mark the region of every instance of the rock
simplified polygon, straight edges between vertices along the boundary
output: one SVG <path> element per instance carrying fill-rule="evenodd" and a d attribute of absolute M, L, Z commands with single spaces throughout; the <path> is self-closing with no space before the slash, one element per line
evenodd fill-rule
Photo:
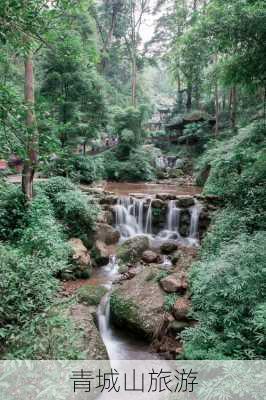
<path fill-rule="evenodd" d="M 164 320 L 164 296 L 162 291 L 155 281 L 148 279 L 151 272 L 151 267 L 146 267 L 136 275 L 134 279 L 124 281 L 119 288 L 112 293 L 110 302 L 111 318 L 114 324 L 131 332 L 135 337 L 138 336 L 143 339 L 145 337 L 150 340 L 157 334 L 159 328 Z"/>
<path fill-rule="evenodd" d="M 145 263 L 150 264 L 159 262 L 159 255 L 152 251 L 148 250 L 146 250 L 142 255 L 142 259 Z"/>
<path fill-rule="evenodd" d="M 182 271 L 178 272 L 180 273 L 172 274 L 164 278 L 160 281 L 160 284 L 164 291 L 168 293 L 172 293 L 179 292 L 184 293 L 188 287 L 186 274 Z"/>
<path fill-rule="evenodd" d="M 98 215 L 97 220 L 97 222 L 101 224 L 105 224 L 112 225 L 114 221 L 113 214 L 110 210 L 105 210 L 107 211 L 103 211 Z"/>
<path fill-rule="evenodd" d="M 118 242 L 120 238 L 120 233 L 112 227 L 110 225 L 101 223 L 97 223 L 96 225 L 95 232 L 95 240 L 98 241 L 105 243 L 107 245 L 112 245 L 118 243 Z"/>
<path fill-rule="evenodd" d="M 178 245 L 174 242 L 172 241 L 168 241 L 164 243 L 160 246 L 160 250 L 162 253 L 167 255 L 172 253 L 176 251 L 178 249 Z"/>
<path fill-rule="evenodd" d="M 171 260 L 173 265 L 175 265 L 180 259 L 182 255 L 182 252 L 180 251 L 175 251 L 171 256 Z"/>
<path fill-rule="evenodd" d="M 108 195 L 104 197 L 100 200 L 100 204 L 103 205 L 115 205 L 117 202 L 117 197 L 113 195 Z"/>
<path fill-rule="evenodd" d="M 77 339 L 76 345 L 80 351 L 85 353 L 85 359 L 90 360 L 108 360 L 109 358 L 104 344 L 102 340 L 99 332 L 95 324 L 93 316 L 90 311 L 89 306 L 82 304 L 76 304 L 71 307 L 70 312 L 71 319 L 73 320 L 77 330 L 81 333 L 81 337 Z"/>
<path fill-rule="evenodd" d="M 176 302 L 173 308 L 173 314 L 176 320 L 186 320 L 188 315 L 188 313 L 191 307 L 191 302 L 185 297 L 180 297 Z"/>
<path fill-rule="evenodd" d="M 163 201 L 159 199 L 154 199 L 152 202 L 152 208 L 163 208 L 167 207 L 167 204 Z"/>
<path fill-rule="evenodd" d="M 157 194 L 156 197 L 156 199 L 162 200 L 164 202 L 170 200 L 174 200 L 176 199 L 176 195 L 161 193 L 162 194 Z"/>
<path fill-rule="evenodd" d="M 168 332 L 173 334 L 175 335 L 180 333 L 185 329 L 191 326 L 190 325 L 187 321 L 173 321 L 172 323 L 171 321 L 168 327 Z"/>
<path fill-rule="evenodd" d="M 187 208 L 193 206 L 195 203 L 195 201 L 193 197 L 188 195 L 185 195 L 181 196 L 177 196 L 177 206 L 181 208 Z"/>
<path fill-rule="evenodd" d="M 182 169 L 183 168 L 185 164 L 185 160 L 181 159 L 177 159 L 175 163 L 175 167 L 178 169 Z"/>
<path fill-rule="evenodd" d="M 180 215 L 179 228 L 179 232 L 183 237 L 187 237 L 189 236 L 191 217 L 191 213 L 190 215 L 189 209 L 182 209 Z"/>
<path fill-rule="evenodd" d="M 144 251 L 146 251 L 149 247 L 149 239 L 148 237 L 143 235 L 139 235 L 129 239 L 119 246 L 117 252 L 117 256 L 121 261 L 126 263 L 131 262 L 135 262 L 140 259 Z"/>
<path fill-rule="evenodd" d="M 81 287 L 77 292 L 77 298 L 79 303 L 81 303 L 85 304 L 89 306 L 97 306 L 100 304 L 101 300 L 108 290 L 103 286 L 99 286 L 88 285 Z"/>
<path fill-rule="evenodd" d="M 76 238 L 72 238 L 68 242 L 73 250 L 73 255 L 72 257 L 76 264 L 83 266 L 88 266 L 91 264 L 91 260 L 89 252 L 81 240 Z"/>
<path fill-rule="evenodd" d="M 94 260 L 98 266 L 103 266 L 108 264 L 109 262 L 110 252 L 107 245 L 104 243 L 98 240 L 95 242 L 94 251 Z"/>

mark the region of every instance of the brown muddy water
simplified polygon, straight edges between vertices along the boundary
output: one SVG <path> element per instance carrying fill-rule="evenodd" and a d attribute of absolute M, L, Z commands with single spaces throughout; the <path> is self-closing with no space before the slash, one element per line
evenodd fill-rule
<path fill-rule="evenodd" d="M 169 183 L 149 183 L 141 182 L 137 183 L 117 182 L 107 182 L 103 187 L 104 190 L 108 192 L 112 192 L 119 196 L 135 195 L 143 195 L 152 196 L 158 194 L 184 195 L 189 195 L 193 196 L 201 193 L 201 188 L 196 186 L 190 185 L 181 185 Z"/>

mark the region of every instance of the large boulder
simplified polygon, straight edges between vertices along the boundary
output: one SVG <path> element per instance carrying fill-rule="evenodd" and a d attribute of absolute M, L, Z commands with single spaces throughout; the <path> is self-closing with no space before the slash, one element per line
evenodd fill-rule
<path fill-rule="evenodd" d="M 118 242 L 120 238 L 120 233 L 111 226 L 107 224 L 102 223 L 98 223 L 96 224 L 95 233 L 95 240 L 98 241 L 105 243 L 107 245 L 112 245 L 118 243 Z"/>
<path fill-rule="evenodd" d="M 85 304 L 89 306 L 97 306 L 100 304 L 101 300 L 108 291 L 107 287 L 101 286 L 86 285 L 82 287 L 77 291 L 77 298 L 79 303 Z"/>
<path fill-rule="evenodd" d="M 146 250 L 142 255 L 142 259 L 145 263 L 149 264 L 156 263 L 160 261 L 160 256 L 154 252 L 149 250 Z"/>
<path fill-rule="evenodd" d="M 187 208 L 192 206 L 195 205 L 195 201 L 193 197 L 188 195 L 177 196 L 177 206 L 181 208 Z"/>
<path fill-rule="evenodd" d="M 111 253 L 110 255 L 110 250 L 106 244 L 105 243 L 98 240 L 95 243 L 93 251 L 94 260 L 97 266 L 103 266 L 108 264 Z"/>
<path fill-rule="evenodd" d="M 160 246 L 160 251 L 164 254 L 168 255 L 175 252 L 178 248 L 178 245 L 173 241 L 167 241 Z"/>
<path fill-rule="evenodd" d="M 126 263 L 130 262 L 130 263 L 138 261 L 141 257 L 144 251 L 148 249 L 150 244 L 149 239 L 147 236 L 143 235 L 139 235 L 134 237 L 127 240 L 119 246 L 117 252 L 117 256 L 122 262 Z"/>
<path fill-rule="evenodd" d="M 160 281 L 160 284 L 164 291 L 168 293 L 173 293 L 177 292 L 184 293 L 186 290 L 188 286 L 187 277 L 185 272 L 181 271 L 178 273 L 172 274 L 164 278 Z"/>
<path fill-rule="evenodd" d="M 180 297 L 176 302 L 173 307 L 173 314 L 176 320 L 186 320 L 188 316 L 189 311 L 191 307 L 191 303 L 187 297 Z"/>
<path fill-rule="evenodd" d="M 113 323 L 118 326 L 131 332 L 134 336 L 145 337 L 151 340 L 155 337 L 164 319 L 164 296 L 162 291 L 156 281 L 150 278 L 151 274 L 151 267 L 146 267 L 131 280 L 125 281 L 121 284 L 121 286 L 112 293 L 110 302 L 111 318 Z M 158 274 L 159 270 L 155 268 L 154 274 Z"/>
<path fill-rule="evenodd" d="M 81 240 L 77 238 L 73 238 L 69 240 L 69 244 L 71 247 L 73 251 L 73 253 L 72 258 L 75 263 L 82 266 L 88 266 L 91 264 L 91 260 L 89 252 L 87 248 L 86 248 Z"/>

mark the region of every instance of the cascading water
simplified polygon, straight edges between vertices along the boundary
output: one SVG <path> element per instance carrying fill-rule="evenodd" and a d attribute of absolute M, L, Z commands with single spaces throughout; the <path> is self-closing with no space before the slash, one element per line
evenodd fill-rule
<path fill-rule="evenodd" d="M 145 228 L 145 232 L 146 234 L 150 234 L 151 236 L 152 232 L 152 200 L 150 200 L 150 202 L 147 214 Z"/>
<path fill-rule="evenodd" d="M 198 227 L 199 225 L 199 218 L 202 210 L 201 206 L 197 203 L 192 207 L 190 209 L 191 220 L 190 225 L 190 230 L 189 237 L 193 239 L 198 239 L 199 235 Z"/>
<path fill-rule="evenodd" d="M 176 207 L 176 202 L 175 200 L 171 200 L 168 205 L 167 227 L 167 229 L 170 231 L 174 231 L 179 232 L 179 226 L 181 209 Z"/>
<path fill-rule="evenodd" d="M 115 206 L 116 223 L 115 224 L 116 228 L 120 233 L 122 239 L 126 239 L 133 236 L 140 234 L 152 234 L 152 214 L 151 201 L 147 212 L 145 212 L 144 207 L 147 199 L 139 199 L 131 197 L 122 197 L 118 199 L 118 202 Z"/>
<path fill-rule="evenodd" d="M 165 228 L 160 231 L 158 235 L 154 235 L 153 229 L 152 212 L 152 208 L 153 202 L 151 198 L 144 198 L 124 197 L 119 198 L 117 203 L 115 206 L 115 215 L 116 217 L 115 228 L 120 232 L 122 241 L 134 236 L 144 234 L 148 235 L 160 241 L 165 240 L 175 240 L 181 242 L 188 243 L 192 245 L 197 244 L 199 237 L 198 229 L 200 213 L 202 209 L 199 203 L 195 203 L 195 205 L 189 208 L 189 211 L 191 216 L 189 234 L 187 238 L 181 237 L 180 232 L 180 218 L 182 209 L 176 206 L 177 200 L 170 200 L 168 203 L 168 210 L 165 224 Z"/>

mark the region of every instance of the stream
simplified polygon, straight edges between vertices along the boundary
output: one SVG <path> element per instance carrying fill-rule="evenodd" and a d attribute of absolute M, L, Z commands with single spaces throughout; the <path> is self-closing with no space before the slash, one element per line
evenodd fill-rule
<path fill-rule="evenodd" d="M 107 350 L 110 360 L 145 360 L 158 359 L 158 355 L 149 352 L 149 345 L 145 342 L 135 338 L 133 335 L 129 335 L 128 332 L 124 332 L 112 325 L 110 321 L 110 305 L 109 303 L 113 280 L 118 277 L 117 266 L 115 258 L 110 257 L 110 263 L 106 266 L 101 268 L 97 273 L 103 283 L 105 281 L 104 285 L 110 290 L 104 297 L 99 305 L 97 314 L 98 326 L 100 333 Z"/>
<path fill-rule="evenodd" d="M 152 204 L 156 200 L 155 193 L 165 193 L 173 196 L 184 195 L 193 196 L 199 193 L 199 189 L 193 186 L 187 187 L 181 187 L 177 189 L 176 185 L 162 184 L 149 184 L 141 183 L 137 184 L 127 183 L 108 183 L 104 190 L 115 193 L 118 197 L 117 202 L 114 207 L 115 220 L 114 224 L 114 228 L 119 231 L 121 236 L 120 243 L 130 238 L 140 235 L 145 235 L 149 238 L 151 249 L 157 250 L 163 242 L 170 241 L 187 246 L 199 246 L 199 240 L 198 226 L 201 210 L 201 205 L 195 200 L 194 205 L 187 207 L 187 211 L 190 217 L 190 228 L 189 226 L 187 237 L 182 236 L 179 231 L 180 223 L 180 215 L 182 211 L 177 205 L 175 200 L 168 200 L 163 225 L 158 231 L 154 227 Z M 114 253 L 110 258 L 109 264 L 94 270 L 93 275 L 88 283 L 95 285 L 103 285 L 108 288 L 108 292 L 99 305 L 97 313 L 97 318 L 98 328 L 108 353 L 110 360 L 160 360 L 159 355 L 149 351 L 149 344 L 129 333 L 121 330 L 112 325 L 110 318 L 110 299 L 113 283 L 119 276 L 117 261 Z M 164 256 L 162 264 L 166 269 L 172 266 L 171 262 L 167 256 Z"/>

